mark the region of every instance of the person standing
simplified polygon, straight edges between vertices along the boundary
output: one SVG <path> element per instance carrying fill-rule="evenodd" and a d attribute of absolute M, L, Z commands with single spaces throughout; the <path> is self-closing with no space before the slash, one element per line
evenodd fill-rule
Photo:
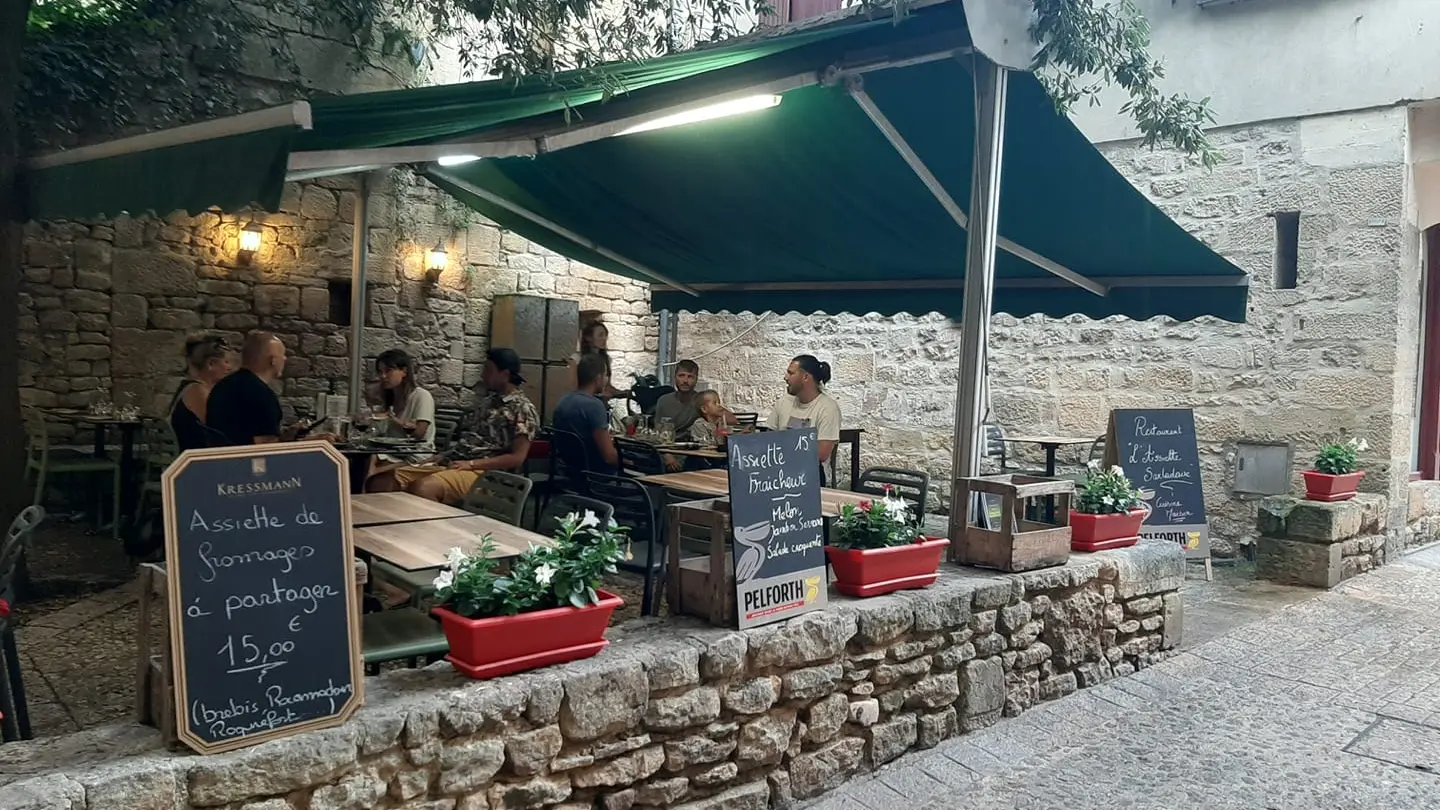
<path fill-rule="evenodd" d="M 257 331 L 247 335 L 241 349 L 241 368 L 215 384 L 209 394 L 204 424 L 217 434 L 214 443 L 226 445 L 252 445 L 294 440 L 298 428 L 282 431 L 283 412 L 279 398 L 273 388 L 282 375 L 286 360 L 285 345 L 272 333 Z"/>
<path fill-rule="evenodd" d="M 509 472 L 519 469 L 528 457 L 531 445 L 541 423 L 535 407 L 519 386 L 524 383 L 519 356 L 513 349 L 496 347 L 489 349 L 481 380 L 487 393 L 462 423 L 452 446 L 444 453 L 424 465 L 399 467 L 394 472 L 397 485 L 418 496 L 453 505 L 461 503 L 480 477 L 487 471 L 495 470 Z"/>
<path fill-rule="evenodd" d="M 823 468 L 834 452 L 840 437 L 841 411 L 838 403 L 824 392 L 824 386 L 832 378 L 830 365 L 808 354 L 796 356 L 788 365 L 785 377 L 787 393 L 776 405 L 770 424 L 773 430 L 785 430 L 813 428 L 817 430 L 822 485 L 824 480 Z"/>
<path fill-rule="evenodd" d="M 579 351 L 570 358 L 573 377 L 572 381 L 577 389 L 581 386 L 578 377 L 578 366 L 581 359 L 589 355 L 596 355 L 603 359 L 606 382 L 604 387 L 597 395 L 603 400 L 626 397 L 629 393 L 614 388 L 612 380 L 613 374 L 612 360 L 608 352 L 608 328 L 604 322 L 597 317 L 582 326 L 580 337 Z"/>
<path fill-rule="evenodd" d="M 206 426 L 207 406 L 214 386 L 232 372 L 232 350 L 223 337 L 207 333 L 189 337 L 185 346 L 187 373 L 171 401 L 168 411 L 169 421 L 175 435 L 180 451 L 208 447 L 216 442 L 216 434 Z"/>
<path fill-rule="evenodd" d="M 597 354 L 581 356 L 576 369 L 578 386 L 559 400 L 552 415 L 552 427 L 556 430 L 575 435 L 579 438 L 585 458 L 567 457 L 563 461 L 578 469 L 613 475 L 618 473 L 620 461 L 618 451 L 610 430 L 610 411 L 600 397 L 608 382 L 605 359 Z"/>

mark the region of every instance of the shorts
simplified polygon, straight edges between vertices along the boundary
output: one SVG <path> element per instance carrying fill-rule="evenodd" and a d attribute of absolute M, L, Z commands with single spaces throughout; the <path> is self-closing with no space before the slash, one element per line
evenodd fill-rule
<path fill-rule="evenodd" d="M 455 470 L 438 467 L 402 466 L 394 470 L 396 483 L 401 489 L 408 490 L 414 483 L 424 479 L 431 480 L 441 488 L 443 502 L 454 505 L 462 503 L 484 471 L 462 470 Z"/>

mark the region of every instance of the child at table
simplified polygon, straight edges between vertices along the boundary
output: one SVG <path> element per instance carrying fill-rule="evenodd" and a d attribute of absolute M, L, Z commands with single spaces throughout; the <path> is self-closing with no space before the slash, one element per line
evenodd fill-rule
<path fill-rule="evenodd" d="M 704 446 L 717 446 L 725 427 L 725 418 L 726 412 L 717 393 L 713 391 L 705 391 L 698 394 L 698 403 L 701 416 L 690 426 L 691 440 Z"/>

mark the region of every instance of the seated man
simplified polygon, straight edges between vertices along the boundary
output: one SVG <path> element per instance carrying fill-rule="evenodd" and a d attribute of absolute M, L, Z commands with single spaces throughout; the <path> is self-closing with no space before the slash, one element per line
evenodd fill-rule
<path fill-rule="evenodd" d="M 247 335 L 241 349 L 241 368 L 217 382 L 212 389 L 207 402 L 205 424 L 211 434 L 211 446 L 233 446 L 262 444 L 293 440 L 297 432 L 294 428 L 283 432 L 281 426 L 283 415 L 280 399 L 272 387 L 278 383 L 286 364 L 286 348 L 274 334 L 256 331 Z"/>
<path fill-rule="evenodd" d="M 425 465 L 401 467 L 395 470 L 396 483 L 414 495 L 453 505 L 461 503 L 482 474 L 487 470 L 513 471 L 522 466 L 528 457 L 531 443 L 538 430 L 540 421 L 536 408 L 519 387 L 524 381 L 518 354 L 509 348 L 491 348 L 480 380 L 487 392 L 475 410 L 466 416 L 451 447 Z"/>
<path fill-rule="evenodd" d="M 676 441 L 685 441 L 691 432 L 691 428 L 702 416 L 700 396 L 696 392 L 699 370 L 696 361 L 685 359 L 676 363 L 675 380 L 675 391 L 664 395 L 656 402 L 654 414 L 656 426 L 664 418 L 672 421 Z M 683 459 L 667 454 L 662 457 L 668 469 L 678 471 L 683 468 Z M 737 419 L 729 410 L 722 408 L 722 417 L 726 425 L 737 425 Z"/>
<path fill-rule="evenodd" d="M 608 382 L 605 358 L 595 354 L 581 356 L 576 369 L 578 388 L 562 397 L 556 405 L 552 418 L 552 425 L 555 430 L 579 436 L 584 459 L 570 453 L 564 448 L 557 448 L 558 452 L 565 453 L 564 461 L 575 468 L 612 475 L 618 474 L 620 464 L 619 453 L 610 430 L 610 411 L 600 397 Z"/>

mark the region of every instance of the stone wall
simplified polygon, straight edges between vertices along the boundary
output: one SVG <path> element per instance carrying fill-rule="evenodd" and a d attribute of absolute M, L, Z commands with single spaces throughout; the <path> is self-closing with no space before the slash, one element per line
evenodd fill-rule
<path fill-rule="evenodd" d="M 833 789 L 846 779 L 942 740 L 1021 713 L 1028 707 L 1152 664 L 1179 641 L 1184 564 L 1180 551 L 1167 543 L 1150 543 L 1117 552 L 1076 556 L 1069 566 L 1007 577 L 945 566 L 941 581 L 928 590 L 866 600 L 839 600 L 828 610 L 744 633 L 706 628 L 687 620 L 647 621 L 613 629 L 611 648 L 594 659 L 495 681 L 465 682 L 444 663 L 421 671 L 399 671 L 368 680 L 366 705 L 348 725 L 210 757 L 167 755 L 113 729 L 7 746 L 0 767 L 0 806 L 10 810 L 492 810 L 528 808 L 628 810 L 633 807 L 672 807 L 687 810 L 778 810 Z"/>
<path fill-rule="evenodd" d="M 1419 241 L 1407 219 L 1406 110 L 1399 108 L 1232 128 L 1213 133 L 1226 161 L 1212 173 L 1181 157 L 1126 142 L 1100 147 L 1116 168 L 1179 223 L 1253 276 L 1248 323 L 1105 320 L 994 317 L 991 344 L 993 419 L 1011 432 L 1096 436 L 1104 432 L 1108 410 L 1123 407 L 1193 407 L 1201 444 L 1202 468 L 1216 551 L 1225 553 L 1254 537 L 1255 503 L 1230 496 L 1232 451 L 1240 438 L 1293 441 L 1297 475 L 1325 440 L 1343 433 L 1368 439 L 1366 486 L 1400 509 L 1410 461 L 1419 325 Z M 940 480 L 934 491 L 948 497 L 959 336 L 958 325 L 939 317 L 818 316 L 776 315 L 702 362 L 703 373 L 729 401 L 768 409 L 780 394 L 783 365 L 793 355 L 808 351 L 832 362 L 836 378 L 829 391 L 841 402 L 847 425 L 867 429 L 864 463 L 919 467 Z M 680 356 L 705 354 L 756 324 L 753 315 L 683 316 L 678 339 Z M 1270 213 L 1301 212 L 1298 288 L 1274 289 L 1275 225 Z M 1397 510 L 1388 521 L 1399 526 L 1405 517 Z"/>
<path fill-rule="evenodd" d="M 282 388 L 290 403 L 309 402 L 321 391 L 345 392 L 348 384 L 350 259 L 357 181 L 350 177 L 288 185 L 279 213 L 253 216 L 264 228 L 263 247 L 247 264 L 238 258 L 238 232 L 251 216 L 175 215 L 89 224 L 58 222 L 28 224 L 19 308 L 22 399 L 29 405 L 84 407 L 103 395 L 161 414 L 184 371 L 182 349 L 187 332 L 215 328 L 237 339 L 248 329 L 263 328 L 279 333 L 291 353 Z M 364 349 L 367 359 L 392 346 L 407 349 L 421 361 L 420 378 L 442 404 L 468 403 L 488 346 L 490 304 L 495 295 L 516 292 L 565 297 L 608 314 L 617 373 L 652 370 L 657 335 L 645 285 L 573 263 L 477 217 L 462 215 L 458 205 L 428 183 L 399 172 L 374 195 L 370 228 L 369 313 Z M 433 286 L 424 280 L 425 255 L 438 239 L 446 244 L 450 266 Z"/>

